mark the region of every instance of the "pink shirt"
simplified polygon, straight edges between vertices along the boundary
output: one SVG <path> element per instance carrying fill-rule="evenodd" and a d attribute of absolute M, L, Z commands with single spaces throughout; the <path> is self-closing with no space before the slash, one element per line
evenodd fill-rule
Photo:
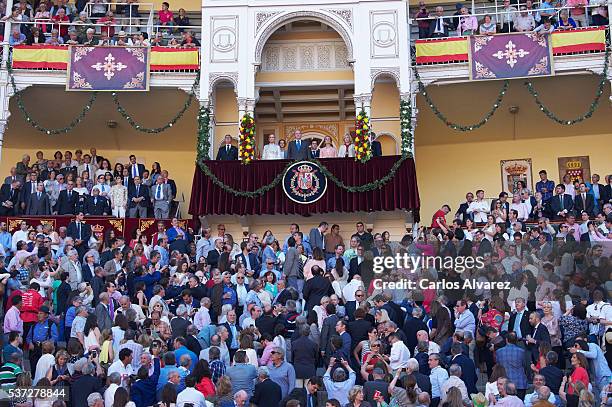
<path fill-rule="evenodd" d="M 259 360 L 259 365 L 262 366 L 267 366 L 270 362 L 271 364 L 271 354 L 272 350 L 277 346 L 272 342 L 270 342 L 264 349 L 262 356 Z"/>
<path fill-rule="evenodd" d="M 327 147 L 324 147 L 320 149 L 320 158 L 333 158 L 337 156 L 337 153 L 335 148 L 331 146 Z"/>
<path fill-rule="evenodd" d="M 13 305 L 6 313 L 4 319 L 4 333 L 8 334 L 12 331 L 17 331 L 23 334 L 23 321 L 20 316 L 20 311 Z"/>
<path fill-rule="evenodd" d="M 160 10 L 158 15 L 160 23 L 165 23 L 173 21 L 173 13 L 169 10 Z"/>

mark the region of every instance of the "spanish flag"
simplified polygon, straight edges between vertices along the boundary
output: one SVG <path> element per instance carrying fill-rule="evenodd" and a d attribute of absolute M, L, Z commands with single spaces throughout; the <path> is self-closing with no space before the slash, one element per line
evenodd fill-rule
<path fill-rule="evenodd" d="M 183 49 L 159 47 L 152 47 L 150 55 L 150 72 L 168 70 L 199 70 L 199 53 L 197 48 L 189 49 Z"/>
<path fill-rule="evenodd" d="M 468 42 L 466 37 L 457 37 L 455 38 L 446 38 L 438 40 L 416 40 L 416 64 L 439 63 L 462 62 L 468 61 Z"/>
<path fill-rule="evenodd" d="M 594 27 L 590 28 L 564 31 L 554 31 L 552 34 L 552 38 L 553 54 L 558 55 L 562 54 L 581 53 L 599 51 L 605 51 L 605 27 Z"/>
<path fill-rule="evenodd" d="M 20 45 L 13 47 L 12 62 L 12 67 L 18 69 L 52 69 L 63 70 L 67 69 L 67 62 L 69 58 L 68 47 L 64 46 L 41 45 L 35 46 Z"/>

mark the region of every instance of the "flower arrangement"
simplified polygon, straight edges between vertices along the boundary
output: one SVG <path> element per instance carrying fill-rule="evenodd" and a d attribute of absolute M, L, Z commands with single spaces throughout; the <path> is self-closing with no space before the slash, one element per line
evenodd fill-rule
<path fill-rule="evenodd" d="M 239 131 L 240 131 L 239 148 L 239 158 L 243 164 L 248 164 L 254 159 L 255 145 L 255 122 L 253 118 L 250 114 L 246 113 L 241 119 Z"/>
<path fill-rule="evenodd" d="M 370 134 L 370 124 L 369 119 L 365 111 L 362 109 L 356 117 L 355 128 L 355 133 L 353 137 L 355 152 L 355 159 L 363 163 L 367 162 L 372 157 L 371 144 L 369 136 Z"/>

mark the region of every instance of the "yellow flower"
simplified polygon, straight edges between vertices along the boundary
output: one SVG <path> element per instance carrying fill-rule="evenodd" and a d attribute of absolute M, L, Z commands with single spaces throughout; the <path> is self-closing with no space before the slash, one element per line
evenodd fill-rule
<path fill-rule="evenodd" d="M 359 137 L 355 137 L 354 141 L 357 142 L 359 142 Z"/>
<path fill-rule="evenodd" d="M 369 122 L 369 120 L 366 116 L 366 118 L 364 118 L 364 122 L 367 123 Z"/>
<path fill-rule="evenodd" d="M 363 152 L 364 150 L 364 148 L 363 147 L 359 147 L 359 152 Z"/>
<path fill-rule="evenodd" d="M 357 129 L 359 130 L 356 130 L 356 134 L 361 134 L 361 130 Z"/>
<path fill-rule="evenodd" d="M 358 117 L 357 115 L 357 120 L 362 120 L 362 116 L 360 114 Z"/>
<path fill-rule="evenodd" d="M 368 126 L 366 125 L 364 125 L 363 128 L 364 130 L 368 130 Z"/>

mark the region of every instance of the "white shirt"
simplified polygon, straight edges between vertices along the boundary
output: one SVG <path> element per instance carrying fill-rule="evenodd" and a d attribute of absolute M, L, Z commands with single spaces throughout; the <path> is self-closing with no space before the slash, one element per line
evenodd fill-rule
<path fill-rule="evenodd" d="M 566 183 L 562 184 L 565 186 L 565 194 L 571 195 L 573 200 L 575 198 L 576 192 L 573 184 L 564 184 Z"/>
<path fill-rule="evenodd" d="M 361 280 L 352 279 L 342 290 L 342 294 L 346 302 L 347 301 L 356 301 L 355 292 L 360 289 L 363 289 L 363 284 Z"/>
<path fill-rule="evenodd" d="M 440 351 L 440 346 L 436 343 L 433 341 L 428 341 L 428 354 L 439 353 Z M 418 353 L 417 347 L 415 347 L 414 354 Z"/>
<path fill-rule="evenodd" d="M 21 229 L 13 233 L 12 240 L 12 251 L 16 253 L 17 248 L 16 246 L 19 241 L 23 241 L 25 242 L 27 241 L 27 237 L 28 231 L 23 232 Z"/>
<path fill-rule="evenodd" d="M 474 213 L 474 222 L 481 223 L 485 223 L 487 220 L 487 216 L 490 211 L 490 206 L 487 200 L 483 199 L 482 201 L 475 201 L 471 202 L 467 210 L 467 213 Z M 477 213 L 474 211 L 478 211 Z"/>
<path fill-rule="evenodd" d="M 209 311 L 206 307 L 200 307 L 200 308 L 196 314 L 195 314 L 193 319 L 194 325 L 198 330 L 200 330 L 205 326 L 207 326 L 211 324 L 211 319 Z"/>
<path fill-rule="evenodd" d="M 111 383 L 104 393 L 104 403 L 105 407 L 112 407 L 114 402 L 114 396 L 116 391 L 119 386 L 115 383 Z"/>
<path fill-rule="evenodd" d="M 55 363 L 55 359 L 54 355 L 50 354 L 46 354 L 41 356 L 41 357 L 37 363 L 36 368 L 33 384 L 34 386 L 41 378 L 45 377 L 48 371 Z"/>
<path fill-rule="evenodd" d="M 127 388 L 127 381 L 130 375 L 137 373 L 133 370 L 132 364 L 124 365 L 121 360 L 117 360 L 117 361 L 112 363 L 108 370 L 107 376 L 115 372 L 120 373 L 122 380 L 122 386 Z"/>
<path fill-rule="evenodd" d="M 607 321 L 612 321 L 612 306 L 608 303 L 601 301 L 601 302 L 590 304 L 592 305 L 587 306 L 587 318 L 593 318 L 604 319 Z M 589 324 L 589 333 L 597 335 L 598 333 L 600 324 L 599 323 L 595 324 Z"/>
<path fill-rule="evenodd" d="M 282 159 L 283 157 L 282 151 L 281 151 L 280 147 L 276 144 L 266 144 L 263 149 L 262 158 L 262 159 L 267 160 L 278 159 Z"/>
<path fill-rule="evenodd" d="M 393 371 L 398 369 L 407 367 L 407 363 L 411 356 L 409 350 L 401 340 L 399 340 L 392 345 L 390 355 L 390 366 Z"/>
<path fill-rule="evenodd" d="M 177 395 L 176 407 L 184 407 L 186 403 L 192 403 L 194 407 L 207 407 L 212 406 L 212 403 L 207 402 L 203 394 L 194 388 L 187 387 Z"/>

